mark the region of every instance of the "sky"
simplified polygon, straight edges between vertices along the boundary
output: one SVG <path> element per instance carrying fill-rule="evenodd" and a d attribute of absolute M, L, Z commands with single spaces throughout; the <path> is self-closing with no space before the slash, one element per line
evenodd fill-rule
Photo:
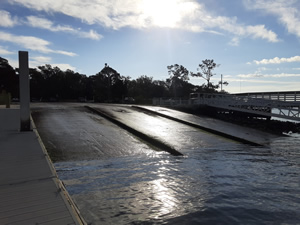
<path fill-rule="evenodd" d="M 211 80 L 216 85 L 222 78 L 230 84 L 222 89 L 231 93 L 252 92 L 287 91 L 300 91 L 300 0 L 117 0 L 0 0 L 0 56 L 8 60 L 13 67 L 18 67 L 18 51 L 29 51 L 29 64 L 31 68 L 47 64 L 58 67 L 63 70 L 70 69 L 88 76 L 97 74 L 103 68 L 105 63 L 116 70 L 122 75 L 135 79 L 143 75 L 151 77 L 155 80 L 165 80 L 170 77 L 166 66 L 177 64 L 182 65 L 195 74 L 203 60 L 212 59 L 219 65 L 214 70 L 214 74 Z M 189 82 L 199 86 L 206 82 L 203 78 L 191 77 Z"/>

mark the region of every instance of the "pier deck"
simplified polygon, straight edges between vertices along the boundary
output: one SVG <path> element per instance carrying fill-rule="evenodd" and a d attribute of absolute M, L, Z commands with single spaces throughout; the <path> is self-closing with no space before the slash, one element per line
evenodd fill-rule
<path fill-rule="evenodd" d="M 0 109 L 0 225 L 10 224 L 19 225 L 34 224 L 56 225 L 77 224 L 83 224 L 75 210 L 67 194 L 64 190 L 48 157 L 40 142 L 36 132 L 31 131 L 27 132 L 22 132 L 18 131 L 18 123 L 15 122 L 19 114 L 18 109 Z"/>

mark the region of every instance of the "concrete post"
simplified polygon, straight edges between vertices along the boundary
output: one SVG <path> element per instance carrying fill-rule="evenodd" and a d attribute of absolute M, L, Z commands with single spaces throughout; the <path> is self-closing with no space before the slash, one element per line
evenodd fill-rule
<path fill-rule="evenodd" d="M 21 123 L 20 130 L 23 131 L 30 131 L 30 98 L 29 77 L 29 73 L 28 56 L 28 52 L 26 51 L 19 51 L 19 77 L 20 97 L 20 119 Z"/>

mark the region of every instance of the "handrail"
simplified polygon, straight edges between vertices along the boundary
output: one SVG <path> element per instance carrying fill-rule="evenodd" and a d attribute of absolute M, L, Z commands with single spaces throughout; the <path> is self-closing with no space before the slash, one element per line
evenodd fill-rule
<path fill-rule="evenodd" d="M 242 93 L 236 94 L 234 95 L 241 96 L 246 96 L 254 98 L 260 98 L 274 100 L 285 101 L 289 101 L 300 102 L 300 91 L 287 91 L 283 92 L 258 92 Z"/>
<path fill-rule="evenodd" d="M 167 106 L 184 105 L 188 107 L 191 107 L 199 105 L 205 105 L 222 109 L 232 111 L 238 111 L 257 115 L 261 115 L 263 117 L 278 117 L 291 120 L 295 120 L 300 121 L 300 92 L 271 92 L 267 94 L 257 93 L 229 94 L 213 93 L 191 93 L 189 101 L 185 100 L 166 99 L 168 100 L 161 99 L 152 102 L 153 104 Z"/>
<path fill-rule="evenodd" d="M 197 97 L 194 93 L 194 98 L 191 99 L 192 104 L 201 105 L 206 105 L 214 107 L 226 109 L 257 114 L 264 116 L 271 116 L 278 117 L 300 121 L 300 101 L 288 101 L 286 98 L 285 101 L 268 99 L 269 98 L 253 98 L 252 96 L 242 95 L 219 94 L 211 93 L 199 93 Z M 272 111 L 272 109 L 277 109 L 277 112 Z"/>

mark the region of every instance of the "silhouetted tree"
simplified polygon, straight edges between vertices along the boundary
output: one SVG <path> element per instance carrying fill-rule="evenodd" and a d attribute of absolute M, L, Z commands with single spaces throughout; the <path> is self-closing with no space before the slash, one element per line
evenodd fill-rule
<path fill-rule="evenodd" d="M 14 69 L 13 68 L 8 62 L 8 60 L 1 57 L 0 58 L 0 89 L 4 90 L 7 92 L 11 93 L 12 97 L 18 97 L 19 95 L 19 89 L 18 84 L 19 80 Z"/>
<path fill-rule="evenodd" d="M 63 79 L 63 88 L 64 92 L 62 94 L 64 95 L 62 95 L 64 99 L 77 99 L 81 97 L 86 97 L 85 90 L 86 90 L 85 85 L 86 85 L 84 77 L 85 78 L 87 76 L 78 73 L 68 69 L 64 72 Z"/>
<path fill-rule="evenodd" d="M 45 81 L 45 83 L 43 97 L 47 99 L 53 99 L 57 100 L 63 97 L 64 93 L 63 84 L 64 76 L 64 72 L 58 67 L 52 67 L 51 65 L 47 64 L 44 66 L 39 66 L 38 68 L 40 71 Z"/>
<path fill-rule="evenodd" d="M 167 84 L 165 81 L 155 80 L 153 82 L 152 94 L 152 98 L 154 97 L 158 98 L 159 97 L 169 97 L 168 85 Z"/>
<path fill-rule="evenodd" d="M 183 66 L 182 65 L 174 64 L 175 65 L 167 66 L 168 72 L 170 76 L 170 78 L 166 80 L 170 85 L 170 89 L 171 87 L 174 91 L 174 96 L 177 97 L 177 88 L 181 86 L 179 85 L 182 85 L 182 82 L 180 81 L 185 81 L 189 80 L 188 74 L 189 76 L 189 71 Z"/>
<path fill-rule="evenodd" d="M 138 103 L 145 102 L 150 98 L 151 98 L 151 95 L 153 79 L 154 78 L 143 75 L 141 76 L 135 80 L 131 81 L 129 84 L 129 92 L 130 97 L 134 97 L 137 101 Z"/>
<path fill-rule="evenodd" d="M 49 63 L 34 69 L 29 68 L 31 99 L 52 100 L 77 100 L 82 99 L 93 100 L 101 102 L 119 102 L 126 97 L 132 97 L 136 99 L 138 103 L 151 103 L 153 97 L 168 97 L 172 96 L 188 97 L 190 93 L 199 90 L 206 88 L 206 86 L 199 87 L 189 83 L 189 72 L 184 66 L 176 64 L 167 67 L 170 78 L 165 81 L 155 80 L 151 77 L 143 75 L 132 81 L 130 77 L 122 76 L 114 69 L 105 64 L 104 68 L 98 73 L 94 75 L 88 76 L 69 70 L 63 71 L 58 67 L 52 67 Z M 18 91 L 18 77 L 13 68 L 9 65 L 7 60 L 0 57 L 0 85 L 10 91 L 16 86 Z"/>
<path fill-rule="evenodd" d="M 206 60 L 202 60 L 202 64 L 199 64 L 199 68 L 196 70 L 200 72 L 195 73 L 191 73 L 192 76 L 197 77 L 201 77 L 207 81 L 207 89 L 209 89 L 211 87 L 216 88 L 214 87 L 219 87 L 217 86 L 213 87 L 212 83 L 210 81 L 211 77 L 216 74 L 213 74 L 212 72 L 214 69 L 215 68 L 219 66 L 219 65 L 215 63 L 213 59 L 204 59 Z"/>
<path fill-rule="evenodd" d="M 35 68 L 34 69 L 30 68 L 29 70 L 30 82 L 30 95 L 31 99 L 41 100 L 44 96 L 45 98 L 46 85 L 47 85 L 44 77 L 40 71 Z"/>
<path fill-rule="evenodd" d="M 105 67 L 100 71 L 98 75 L 103 77 L 103 80 L 106 80 L 108 87 L 106 88 L 107 92 L 108 100 L 111 101 L 112 93 L 112 86 L 116 85 L 120 85 L 120 82 L 118 81 L 122 80 L 121 75 L 114 69 L 109 66 L 105 63 Z"/>
<path fill-rule="evenodd" d="M 80 97 L 86 97 L 87 92 L 86 91 L 87 80 L 85 75 L 80 74 L 68 69 L 64 71 L 57 67 L 53 67 L 47 63 L 45 66 L 39 66 L 38 69 L 29 68 L 31 98 L 37 100 L 39 99 L 44 101 L 53 100 L 76 100 Z"/>

